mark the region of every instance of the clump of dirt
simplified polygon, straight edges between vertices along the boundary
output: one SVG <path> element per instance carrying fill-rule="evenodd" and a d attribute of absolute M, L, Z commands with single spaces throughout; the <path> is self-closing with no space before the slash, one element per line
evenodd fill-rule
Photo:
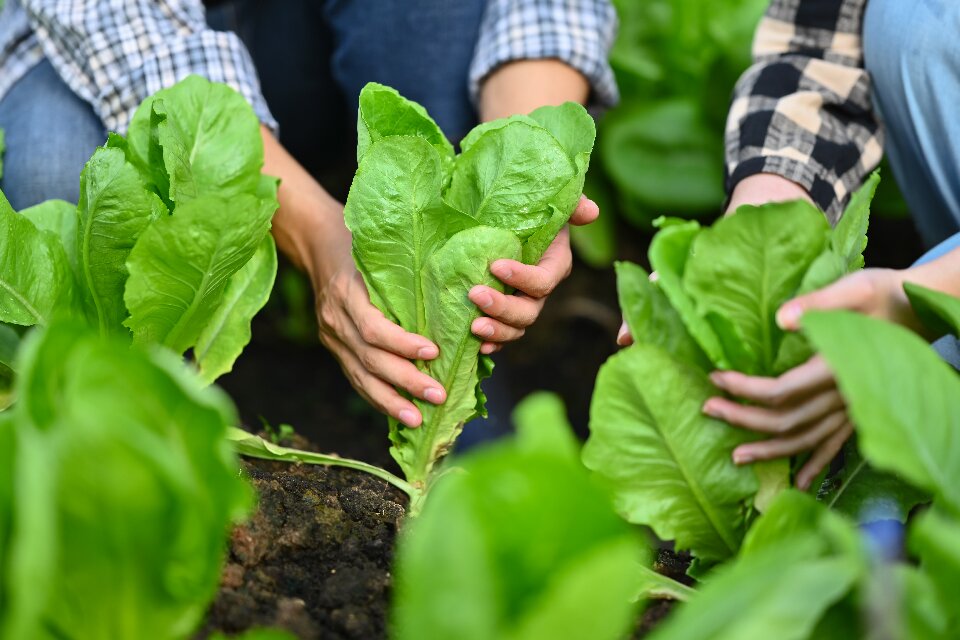
<path fill-rule="evenodd" d="M 405 495 L 376 478 L 352 470 L 256 460 L 243 461 L 260 501 L 253 519 L 233 530 L 220 590 L 209 611 L 207 623 L 197 638 L 207 638 L 214 630 L 232 634 L 259 626 L 286 629 L 302 639 L 366 640 L 386 637 L 386 624 L 395 536 L 404 515 Z"/>

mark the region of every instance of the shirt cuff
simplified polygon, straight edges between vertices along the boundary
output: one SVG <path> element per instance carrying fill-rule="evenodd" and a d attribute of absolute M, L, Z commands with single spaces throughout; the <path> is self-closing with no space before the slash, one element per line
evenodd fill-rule
<path fill-rule="evenodd" d="M 606 0 L 581 0 L 570 2 L 531 2 L 521 3 L 514 0 L 501 1 L 493 0 L 488 6 L 469 74 L 469 89 L 472 100 L 478 105 L 481 82 L 490 74 L 503 64 L 519 60 L 542 59 L 557 59 L 577 70 L 587 78 L 591 87 L 590 107 L 612 107 L 619 101 L 619 94 L 614 75 L 607 59 L 615 38 L 618 24 L 615 10 Z"/>
<path fill-rule="evenodd" d="M 142 101 L 159 90 L 170 87 L 191 74 L 199 75 L 210 81 L 224 83 L 240 93 L 252 107 L 261 123 L 278 135 L 278 126 L 263 96 L 253 61 L 240 39 L 234 33 L 205 30 L 172 41 L 166 47 L 152 49 L 128 85 L 108 95 L 101 96 L 102 119 L 109 130 L 125 133 L 136 110 Z"/>

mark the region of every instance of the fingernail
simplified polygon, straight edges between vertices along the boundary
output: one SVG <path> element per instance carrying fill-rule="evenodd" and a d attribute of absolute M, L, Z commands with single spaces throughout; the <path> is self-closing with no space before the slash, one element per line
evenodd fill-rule
<path fill-rule="evenodd" d="M 493 303 L 492 295 L 487 294 L 479 294 L 475 299 L 475 304 L 482 309 L 486 309 L 490 307 Z"/>
<path fill-rule="evenodd" d="M 628 332 L 628 328 L 626 322 L 623 322 L 619 330 L 617 335 L 616 342 L 618 345 L 623 346 L 626 336 Z"/>
<path fill-rule="evenodd" d="M 439 354 L 438 348 L 434 346 L 420 348 L 417 353 L 417 359 L 426 360 L 436 358 Z"/>
<path fill-rule="evenodd" d="M 703 405 L 702 409 L 703 413 L 711 417 L 718 418 L 722 418 L 722 414 L 715 405 L 709 400 Z"/>
<path fill-rule="evenodd" d="M 733 462 L 738 465 L 746 464 L 752 462 L 754 458 L 752 454 L 748 451 L 743 451 L 736 449 L 733 453 Z"/>
<path fill-rule="evenodd" d="M 489 324 L 485 324 L 477 331 L 477 335 L 481 337 L 486 338 L 492 337 L 495 331 L 493 327 Z"/>
<path fill-rule="evenodd" d="M 399 417 L 398 415 L 400 421 L 409 427 L 414 427 L 418 426 L 418 421 L 416 413 L 413 411 L 408 409 L 400 410 Z"/>
<path fill-rule="evenodd" d="M 779 327 L 784 330 L 789 330 L 795 328 L 798 324 L 803 312 L 801 305 L 787 303 L 781 308 L 776 315 L 776 321 Z"/>
<path fill-rule="evenodd" d="M 500 279 L 506 279 L 510 278 L 513 274 L 512 268 L 503 263 L 497 262 L 491 265 L 491 271 Z"/>
<path fill-rule="evenodd" d="M 424 398 L 428 401 L 434 404 L 441 404 L 444 400 L 442 391 L 437 388 L 429 388 L 424 391 Z"/>
<path fill-rule="evenodd" d="M 796 484 L 798 489 L 802 491 L 806 491 L 809 487 L 811 482 L 810 480 L 804 477 L 798 476 Z"/>
<path fill-rule="evenodd" d="M 708 376 L 710 380 L 714 385 L 721 388 L 724 382 L 724 377 L 721 371 L 713 371 Z"/>

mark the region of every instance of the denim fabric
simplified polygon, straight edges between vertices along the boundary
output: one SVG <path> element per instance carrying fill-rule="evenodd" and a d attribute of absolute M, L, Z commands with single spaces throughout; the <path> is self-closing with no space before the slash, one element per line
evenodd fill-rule
<path fill-rule="evenodd" d="M 486 0 L 329 0 L 319 2 L 308 0 L 229 0 L 208 11 L 208 20 L 213 28 L 235 30 L 245 42 L 255 60 L 265 97 L 280 124 L 281 141 L 308 167 L 324 164 L 321 155 L 353 145 L 358 93 L 367 82 L 374 81 L 390 85 L 409 98 L 423 104 L 451 140 L 460 140 L 476 123 L 477 117 L 468 94 L 469 67 L 475 50 Z"/>
<path fill-rule="evenodd" d="M 104 126 L 89 104 L 74 95 L 49 63 L 45 59 L 18 81 L 0 103 L 0 125 L 5 131 L 7 149 L 4 159 L 4 173 L 0 186 L 15 209 L 19 210 L 49 199 L 57 198 L 76 203 L 79 197 L 80 174 L 85 163 L 106 138 Z"/>
<path fill-rule="evenodd" d="M 957 116 L 957 106 L 960 101 L 960 4 L 954 0 L 869 0 L 864 17 L 864 44 L 865 64 L 874 81 L 874 101 L 887 129 L 887 153 L 898 181 L 925 243 L 931 247 L 960 231 L 960 120 Z"/>

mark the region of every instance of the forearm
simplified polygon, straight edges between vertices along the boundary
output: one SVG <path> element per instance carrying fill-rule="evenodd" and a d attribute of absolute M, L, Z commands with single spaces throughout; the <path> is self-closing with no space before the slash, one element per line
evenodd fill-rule
<path fill-rule="evenodd" d="M 558 105 L 568 101 L 585 104 L 589 96 L 590 86 L 586 78 L 578 71 L 561 61 L 552 59 L 522 60 L 503 65 L 491 73 L 483 82 L 480 89 L 480 115 L 482 122 L 517 114 L 526 114 L 544 105 Z"/>
<path fill-rule="evenodd" d="M 266 127 L 260 127 L 264 143 L 264 173 L 281 178 L 278 196 L 280 207 L 273 221 L 273 234 L 279 248 L 297 267 L 305 270 L 311 278 L 315 290 L 326 282 L 349 257 L 351 242 L 350 234 L 343 221 L 343 208 L 283 147 Z"/>
<path fill-rule="evenodd" d="M 932 289 L 946 293 L 955 297 L 960 297 L 960 247 L 930 262 L 903 270 L 901 274 L 904 282 L 911 282 Z"/>

